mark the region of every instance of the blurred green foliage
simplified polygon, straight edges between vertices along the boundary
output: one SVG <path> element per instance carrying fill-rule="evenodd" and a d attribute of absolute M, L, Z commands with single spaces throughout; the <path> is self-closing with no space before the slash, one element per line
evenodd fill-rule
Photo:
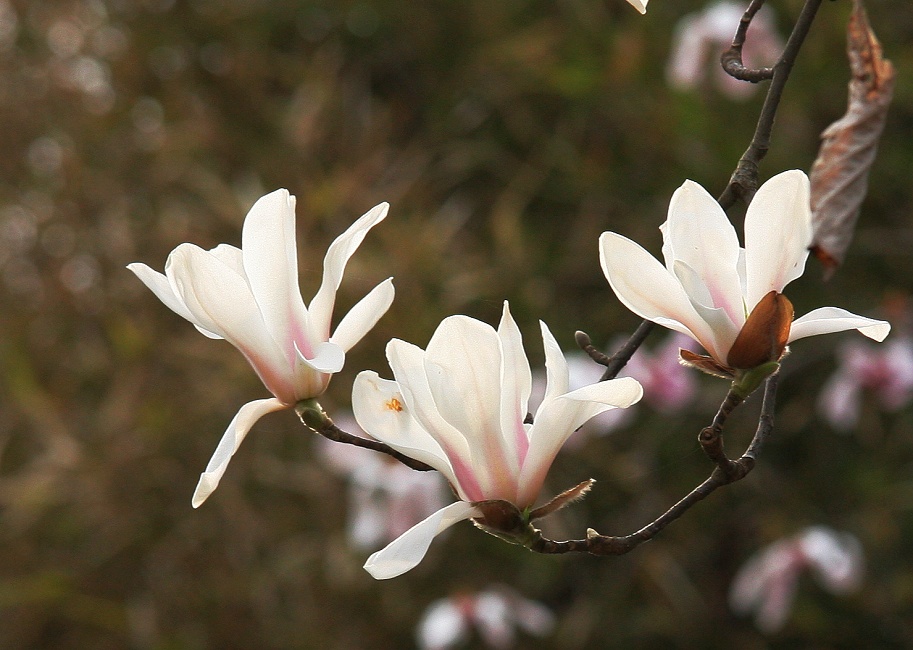
<path fill-rule="evenodd" d="M 345 541 L 345 483 L 326 469 L 310 438 L 288 411 L 262 420 L 243 445 L 216 494 L 199 511 L 190 509 L 190 494 L 223 429 L 241 404 L 266 393 L 240 355 L 223 343 L 208 341 L 160 304 L 123 266 L 137 260 L 159 269 L 179 242 L 239 244 L 243 214 L 258 196 L 280 186 L 297 195 L 303 294 L 313 295 L 326 245 L 355 218 L 383 199 L 393 204 L 388 220 L 372 232 L 349 266 L 340 297 L 344 309 L 384 277 L 395 276 L 398 297 L 389 313 L 351 355 L 323 404 L 344 411 L 355 372 L 370 367 L 389 377 L 382 346 L 393 335 L 423 346 L 441 318 L 458 312 L 496 323 L 502 299 L 509 298 L 534 363 L 542 362 L 536 319 L 546 320 L 567 350 L 579 328 L 603 345 L 639 322 L 616 301 L 598 267 L 596 239 L 604 229 L 619 231 L 657 252 L 668 198 L 686 177 L 719 194 L 751 136 L 763 92 L 737 103 L 709 88 L 687 94 L 667 87 L 663 72 L 675 23 L 705 3 L 654 0 L 645 18 L 621 0 L 332 0 L 65 0 L 47 3 L 0 0 L 0 549 L 0 648 L 408 648 L 424 607 L 456 590 L 505 583 L 552 608 L 559 623 L 546 640 L 523 639 L 523 648 L 887 648 L 913 645 L 913 410 L 887 415 L 868 402 L 856 434 L 838 436 L 815 413 L 815 400 L 839 337 L 800 342 L 784 365 L 776 434 L 754 474 L 701 504 L 651 543 L 622 558 L 538 557 L 462 525 L 435 543 L 424 563 L 405 577 L 377 584 L 360 568 L 365 556 Z M 854 245 L 844 268 L 825 285 L 814 262 L 789 293 L 799 312 L 830 304 L 903 322 L 913 276 L 913 10 L 906 0 L 871 2 L 870 19 L 899 73 L 896 96 Z M 553 535 L 579 537 L 588 525 L 608 534 L 626 534 L 651 520 L 705 477 L 710 469 L 694 438 L 726 391 L 709 377 L 694 408 L 673 418 L 641 410 L 633 425 L 565 452 L 548 485 L 555 493 L 591 476 L 599 480 L 588 499 L 547 522 Z M 854 532 L 867 549 L 868 575 L 860 593 L 840 599 L 803 580 L 795 612 L 782 632 L 766 637 L 726 608 L 727 588 L 737 567 L 756 549 L 814 523 Z M 787 88 L 762 176 L 811 165 L 821 130 L 844 112 L 847 76 L 843 33 L 849 2 L 825 2 Z M 758 409 L 757 397 L 731 421 L 730 450 L 747 445 Z M 785 34 L 802 2 L 771 1 Z"/>

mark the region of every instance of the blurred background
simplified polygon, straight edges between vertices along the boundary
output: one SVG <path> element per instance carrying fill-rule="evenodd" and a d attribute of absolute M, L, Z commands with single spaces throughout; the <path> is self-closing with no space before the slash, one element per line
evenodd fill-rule
<path fill-rule="evenodd" d="M 784 364 L 774 435 L 754 474 L 701 503 L 652 542 L 623 557 L 538 556 L 461 524 L 437 539 L 420 567 L 393 581 L 375 582 L 360 568 L 366 557 L 430 508 L 451 499 L 434 477 L 419 486 L 383 460 L 330 450 L 284 411 L 261 420 L 235 457 L 217 492 L 197 511 L 189 498 L 223 430 L 242 403 L 268 394 L 230 344 L 206 339 L 160 303 L 124 266 L 137 260 L 161 270 L 168 252 L 181 242 L 239 244 L 243 216 L 259 195 L 283 186 L 296 195 L 302 294 L 314 295 L 327 245 L 356 218 L 383 199 L 393 207 L 350 262 L 337 315 L 391 274 L 399 295 L 385 318 L 353 351 L 322 402 L 332 416 L 346 423 L 351 380 L 364 367 L 389 377 L 382 346 L 393 335 L 424 346 L 440 319 L 460 312 L 495 324 L 508 298 L 535 368 L 543 362 L 537 319 L 544 319 L 570 354 L 577 328 L 608 348 L 640 323 L 614 297 L 598 266 L 597 239 L 602 230 L 618 230 L 657 254 L 670 193 L 689 177 L 719 195 L 751 137 L 763 94 L 720 85 L 709 45 L 704 78 L 668 72 L 677 38 L 711 3 L 655 0 L 644 18 L 622 0 L 269 0 L 0 0 L 0 648 L 186 649 L 227 648 L 899 648 L 913 645 L 913 355 L 908 342 L 913 236 L 913 12 L 907 0 L 870 2 L 870 19 L 898 73 L 896 93 L 856 237 L 845 264 L 827 284 L 816 260 L 788 292 L 799 314 L 826 304 L 893 321 L 892 348 L 870 346 L 856 333 L 800 341 Z M 656 517 L 707 476 L 711 468 L 695 440 L 726 393 L 726 384 L 669 364 L 667 332 L 656 330 L 631 373 L 651 383 L 647 399 L 624 418 L 597 422 L 575 435 L 554 466 L 545 490 L 554 494 L 592 476 L 598 482 L 586 500 L 544 522 L 554 538 L 581 537 L 588 525 L 606 534 L 628 534 Z M 824 3 L 785 93 L 761 178 L 792 168 L 810 169 L 821 133 L 846 107 L 845 27 L 850 2 Z M 754 431 L 760 399 L 756 396 L 730 421 L 729 452 L 740 453 Z M 783 41 L 803 3 L 771 0 L 768 38 Z"/>

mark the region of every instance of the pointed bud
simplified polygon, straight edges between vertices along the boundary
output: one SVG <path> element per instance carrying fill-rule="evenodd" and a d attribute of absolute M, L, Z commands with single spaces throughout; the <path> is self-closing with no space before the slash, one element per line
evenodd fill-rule
<path fill-rule="evenodd" d="M 727 355 L 727 365 L 737 369 L 750 369 L 771 361 L 777 361 L 785 350 L 794 313 L 792 304 L 786 297 L 775 291 L 771 291 L 762 298 L 751 312 Z"/>

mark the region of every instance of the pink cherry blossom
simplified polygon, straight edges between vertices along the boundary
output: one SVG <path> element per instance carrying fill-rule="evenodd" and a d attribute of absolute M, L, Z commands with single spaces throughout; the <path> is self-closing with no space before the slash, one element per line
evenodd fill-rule
<path fill-rule="evenodd" d="M 224 243 L 208 251 L 188 243 L 180 244 L 167 258 L 164 275 L 139 262 L 127 265 L 165 305 L 184 318 L 209 338 L 226 340 L 240 350 L 274 397 L 253 401 L 242 406 L 224 434 L 193 495 L 192 506 L 199 507 L 216 488 L 230 460 L 255 422 L 267 413 L 293 407 L 296 402 L 323 394 L 333 374 L 342 370 L 346 352 L 366 334 L 389 307 L 395 294 L 391 279 L 383 281 L 349 311 L 331 334 L 331 319 L 337 291 L 348 261 L 370 229 L 385 218 L 389 207 L 385 202 L 370 210 L 332 243 L 324 259 L 324 273 L 321 285 L 310 304 L 305 306 L 298 287 L 298 266 L 295 232 L 295 198 L 282 188 L 259 199 L 249 211 L 242 230 L 242 249 Z"/>

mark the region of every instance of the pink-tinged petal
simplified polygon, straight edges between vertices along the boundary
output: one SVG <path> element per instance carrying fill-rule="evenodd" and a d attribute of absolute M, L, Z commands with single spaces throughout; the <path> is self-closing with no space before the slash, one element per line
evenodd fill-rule
<path fill-rule="evenodd" d="M 630 4 L 642 14 L 646 14 L 647 6 L 649 0 L 628 0 L 629 4 Z"/>
<path fill-rule="evenodd" d="M 806 337 L 855 329 L 867 337 L 879 342 L 884 340 L 892 328 L 888 322 L 859 316 L 843 309 L 832 307 L 823 307 L 812 311 L 792 322 L 788 341 L 789 343 Z"/>
<path fill-rule="evenodd" d="M 269 398 L 249 402 L 242 407 L 228 426 L 204 472 L 202 473 L 192 499 L 192 506 L 197 509 L 217 487 L 231 459 L 252 427 L 260 418 L 269 413 L 287 408 L 286 404 L 275 398 Z"/>
<path fill-rule="evenodd" d="M 748 208 L 745 219 L 746 307 L 748 313 L 770 291 L 781 293 L 787 284 L 802 275 L 812 238 L 812 231 L 808 177 L 800 170 L 791 170 L 777 175 L 770 179 L 759 188 Z"/>
<path fill-rule="evenodd" d="M 509 466 L 512 475 L 517 475 L 528 450 L 529 442 L 527 435 L 527 427 L 524 423 L 528 410 L 528 405 L 532 384 L 532 373 L 523 346 L 521 332 L 510 314 L 508 302 L 504 301 L 502 318 L 497 331 L 501 345 L 501 379 L 500 430 L 503 436 Z"/>
<path fill-rule="evenodd" d="M 294 364 L 294 377 L 295 401 L 298 401 L 321 395 L 326 389 L 333 375 L 341 370 L 345 361 L 345 354 L 339 346 L 333 343 L 327 342 L 318 344 L 312 348 L 313 358 L 309 359 L 305 358 L 301 350 L 295 345 L 296 358 Z"/>
<path fill-rule="evenodd" d="M 178 295 L 202 328 L 219 334 L 242 352 L 270 391 L 288 405 L 295 402 L 292 367 L 267 331 L 260 313 L 246 280 L 214 255 L 195 246 L 182 244 L 170 254 L 168 272 Z"/>
<path fill-rule="evenodd" d="M 298 284 L 297 246 L 295 236 L 295 198 L 283 188 L 261 197 L 250 210 L 244 222 L 242 234 L 242 250 L 244 270 L 267 330 L 290 362 L 294 357 L 293 343 L 297 343 L 307 357 L 313 353 L 309 348 L 315 343 L 308 328 L 307 315 Z"/>
<path fill-rule="evenodd" d="M 612 232 L 604 232 L 600 238 L 600 259 L 603 271 L 617 297 L 629 309 L 641 317 L 691 337 L 700 343 L 714 356 L 719 354 L 714 345 L 713 333 L 694 308 L 679 281 L 657 260 L 639 245 L 627 238 Z"/>
<path fill-rule="evenodd" d="M 393 301 L 395 293 L 391 277 L 379 284 L 361 300 L 343 317 L 329 341 L 338 345 L 347 352 L 370 331 L 381 317 L 386 313 Z"/>
<path fill-rule="evenodd" d="M 425 463 L 435 468 L 457 489 L 458 484 L 449 460 L 441 447 L 416 420 L 397 382 L 380 378 L 374 371 L 361 371 L 354 381 L 352 395 L 352 409 L 359 426 L 369 435 L 405 455 Z"/>
<path fill-rule="evenodd" d="M 626 408 L 638 402 L 643 397 L 643 388 L 634 378 L 626 377 L 589 385 L 543 403 L 537 414 L 530 433 L 530 448 L 521 473 L 518 501 L 514 504 L 522 509 L 533 505 L 551 465 L 560 449 L 574 431 L 591 418 L 613 408 Z"/>
<path fill-rule="evenodd" d="M 664 245 L 663 249 L 667 269 L 679 278 L 685 290 L 692 300 L 706 307 L 723 309 L 734 323 L 741 324 L 744 320 L 744 306 L 738 272 L 740 249 L 737 234 L 717 201 L 701 185 L 688 180 L 673 194 L 663 231 Z M 679 263 L 687 266 L 689 277 L 684 279 L 679 271 Z"/>
<path fill-rule="evenodd" d="M 167 307 L 196 326 L 198 330 L 210 338 L 217 339 L 223 338 L 221 335 L 203 328 L 186 306 L 172 285 L 167 276 L 154 270 L 143 263 L 132 263 L 127 266 L 159 299 Z"/>
<path fill-rule="evenodd" d="M 433 538 L 457 522 L 482 515 L 481 511 L 470 503 L 460 501 L 445 507 L 411 528 L 383 549 L 371 555 L 363 567 L 377 580 L 394 578 L 410 570 L 419 564 L 427 552 Z"/>
<path fill-rule="evenodd" d="M 451 464 L 455 478 L 454 487 L 460 491 L 461 497 L 474 501 L 485 500 L 484 496 L 472 467 L 472 456 L 469 445 L 463 434 L 441 416 L 435 403 L 426 374 L 424 350 L 398 339 L 393 339 L 387 344 L 386 351 L 388 361 L 410 413 L 420 425 L 440 446 Z"/>
<path fill-rule="evenodd" d="M 516 473 L 511 473 L 503 436 L 500 429 L 501 385 L 501 355 L 500 340 L 494 328 L 483 322 L 461 315 L 445 318 L 433 334 L 425 353 L 424 365 L 425 375 L 438 413 L 463 436 L 468 446 L 473 471 L 488 499 L 511 499 L 515 491 Z"/>
<path fill-rule="evenodd" d="M 361 244 L 368 231 L 387 216 L 389 205 L 384 202 L 373 208 L 360 218 L 332 243 L 325 257 L 323 279 L 318 291 L 310 303 L 308 310 L 314 335 L 327 341 L 330 334 L 330 326 L 336 293 L 341 282 L 347 262 Z"/>

